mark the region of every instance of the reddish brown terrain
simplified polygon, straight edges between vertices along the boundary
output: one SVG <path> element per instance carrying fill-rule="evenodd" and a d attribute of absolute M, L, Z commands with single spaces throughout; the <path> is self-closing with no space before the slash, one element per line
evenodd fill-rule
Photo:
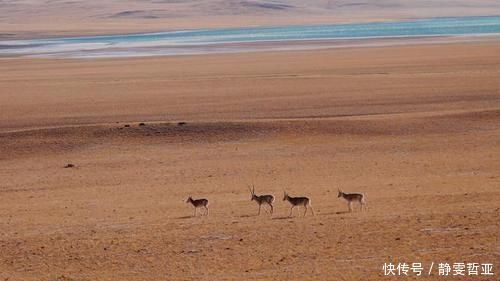
<path fill-rule="evenodd" d="M 494 263 L 495 277 L 467 277 L 459 280 L 498 280 L 500 189 L 500 43 L 478 43 L 249 54 L 126 59 L 78 60 L 0 59 L 0 280 L 393 280 L 383 276 L 383 263 L 423 262 L 427 270 L 431 262 L 463 262 Z M 296 196 L 309 196 L 317 216 L 301 217 L 301 210 L 288 218 L 289 204 L 282 201 L 283 189 Z M 251 199 L 246 185 L 254 183 L 257 193 L 271 193 L 276 196 L 275 213 L 256 216 L 257 206 Z M 337 198 L 337 189 L 366 193 L 369 210 L 347 213 L 347 203 Z M 187 196 L 210 199 L 210 216 L 192 218 L 192 207 L 185 203 Z M 439 276 L 436 267 L 431 276 L 413 277 L 404 280 L 452 280 Z M 70 162 L 74 168 L 63 168 Z"/>

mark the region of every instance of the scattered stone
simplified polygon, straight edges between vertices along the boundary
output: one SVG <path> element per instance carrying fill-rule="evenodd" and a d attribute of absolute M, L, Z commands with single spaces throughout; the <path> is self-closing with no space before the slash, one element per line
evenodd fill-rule
<path fill-rule="evenodd" d="M 64 168 L 73 168 L 76 166 L 73 164 L 69 163 L 65 165 Z"/>
<path fill-rule="evenodd" d="M 139 123 L 139 126 L 146 126 L 146 124 L 144 123 Z"/>
<path fill-rule="evenodd" d="M 125 124 L 124 127 L 127 128 L 131 126 L 129 124 Z"/>
<path fill-rule="evenodd" d="M 401 240 L 400 239 L 399 237 L 394 239 L 397 241 Z"/>
<path fill-rule="evenodd" d="M 228 240 L 232 239 L 232 236 L 228 236 L 223 234 L 218 234 L 214 235 L 208 235 L 200 236 L 201 239 L 214 240 Z"/>
<path fill-rule="evenodd" d="M 179 126 L 183 126 L 187 124 L 186 122 L 178 122 L 177 125 Z"/>
<path fill-rule="evenodd" d="M 54 279 L 54 281 L 75 281 L 78 280 L 70 277 L 64 276 L 66 275 L 62 275 Z"/>

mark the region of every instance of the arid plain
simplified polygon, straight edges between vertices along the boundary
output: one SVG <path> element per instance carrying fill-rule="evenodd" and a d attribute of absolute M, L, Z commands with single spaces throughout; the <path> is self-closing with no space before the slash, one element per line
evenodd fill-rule
<path fill-rule="evenodd" d="M 463 262 L 494 263 L 497 276 L 463 278 L 459 280 L 497 280 L 500 255 L 499 230 L 500 184 L 500 42 L 391 47 L 173 57 L 86 60 L 0 59 L 0 280 L 391 280 L 382 271 L 383 263 L 423 262 L 427 269 L 431 262 Z M 281 200 L 284 188 L 292 195 L 309 195 L 317 216 L 288 217 L 289 205 Z M 256 216 L 257 206 L 251 199 L 246 185 L 254 183 L 258 193 L 271 193 L 276 196 L 275 213 Z M 337 198 L 337 189 L 367 193 L 368 211 L 348 213 L 346 203 Z M 210 199 L 210 217 L 191 217 L 193 209 L 184 202 L 189 195 Z M 434 270 L 431 276 L 409 277 L 403 280 L 447 280 Z M 70 162 L 75 168 L 63 168 Z"/>

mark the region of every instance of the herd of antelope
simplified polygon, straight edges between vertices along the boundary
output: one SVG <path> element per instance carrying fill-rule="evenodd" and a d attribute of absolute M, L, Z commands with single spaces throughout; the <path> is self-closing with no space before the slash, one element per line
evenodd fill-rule
<path fill-rule="evenodd" d="M 303 216 L 306 216 L 308 209 L 314 217 L 314 211 L 311 204 L 311 199 L 307 197 L 290 197 L 286 191 L 284 191 L 283 201 L 287 201 L 291 204 L 289 216 L 290 218 L 293 213 L 293 208 L 303 206 L 304 210 Z M 338 192 L 338 198 L 342 198 L 345 199 L 348 205 L 349 212 L 353 212 L 352 203 L 359 203 L 361 211 L 366 208 L 366 196 L 362 193 L 348 193 L 344 192 L 339 189 Z M 269 206 L 271 215 L 273 214 L 274 208 L 273 204 L 275 200 L 274 196 L 270 194 L 259 195 L 255 194 L 255 188 L 252 184 L 252 188 L 248 187 L 251 194 L 251 201 L 255 201 L 258 205 L 258 214 L 260 216 L 262 205 L 266 205 Z M 208 199 L 194 199 L 190 196 L 185 202 L 192 204 L 194 208 L 194 216 L 197 216 L 197 209 L 199 208 L 205 211 L 201 214 L 208 216 L 209 212 L 209 203 Z"/>

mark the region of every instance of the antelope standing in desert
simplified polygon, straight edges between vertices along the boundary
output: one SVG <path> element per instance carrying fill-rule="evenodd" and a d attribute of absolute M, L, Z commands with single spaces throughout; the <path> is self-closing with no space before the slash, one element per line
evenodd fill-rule
<path fill-rule="evenodd" d="M 255 201 L 259 206 L 258 215 L 260 215 L 261 209 L 262 204 L 266 204 L 270 206 L 270 213 L 272 216 L 273 212 L 273 203 L 275 199 L 273 195 L 256 195 L 254 186 L 252 184 L 252 189 L 250 189 L 249 185 L 248 187 L 251 193 L 251 201 Z"/>
<path fill-rule="evenodd" d="M 339 188 L 338 193 L 338 198 L 342 197 L 343 198 L 347 201 L 349 210 L 349 212 L 352 212 L 352 203 L 354 202 L 358 202 L 360 205 L 361 210 L 365 209 L 366 207 L 366 197 L 364 194 L 360 193 L 348 193 L 342 192 Z"/>
<path fill-rule="evenodd" d="M 283 201 L 288 201 L 291 205 L 289 217 L 291 217 L 292 216 L 293 208 L 297 206 L 304 206 L 305 210 L 303 216 L 305 216 L 307 212 L 308 209 L 310 209 L 312 213 L 313 217 L 314 216 L 314 212 L 312 207 L 311 205 L 311 201 L 309 198 L 305 197 L 290 197 L 285 191 L 284 194 Z"/>
<path fill-rule="evenodd" d="M 206 199 L 194 199 L 191 197 L 189 197 L 186 201 L 186 203 L 190 203 L 193 205 L 194 209 L 194 216 L 196 217 L 198 207 L 199 208 L 204 208 L 205 210 L 205 215 L 209 216 L 209 208 L 208 210 L 209 201 Z"/>

